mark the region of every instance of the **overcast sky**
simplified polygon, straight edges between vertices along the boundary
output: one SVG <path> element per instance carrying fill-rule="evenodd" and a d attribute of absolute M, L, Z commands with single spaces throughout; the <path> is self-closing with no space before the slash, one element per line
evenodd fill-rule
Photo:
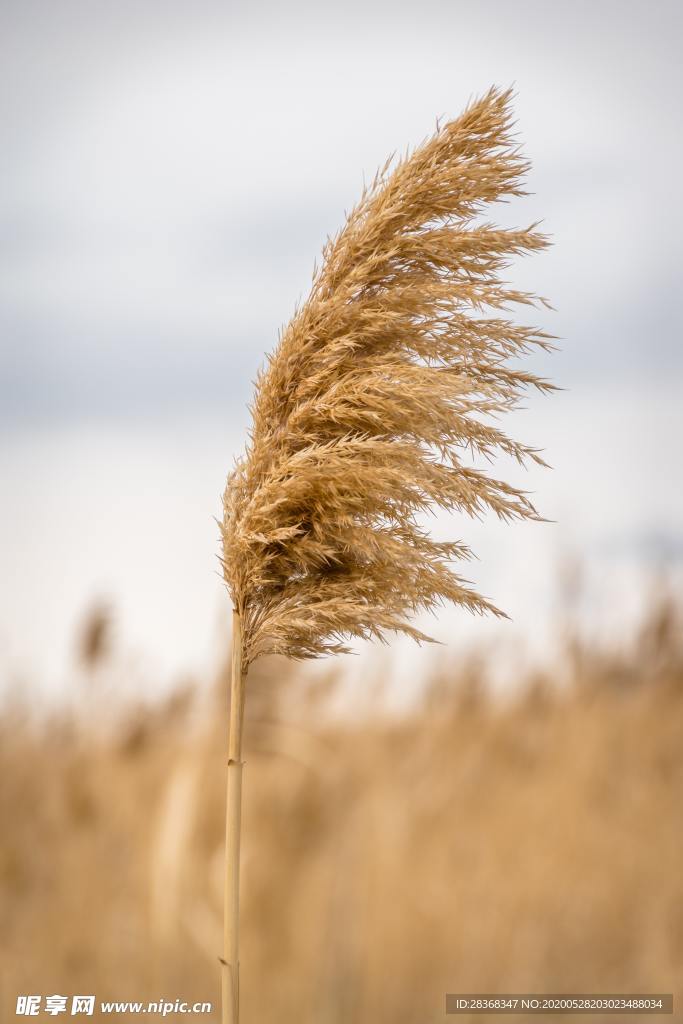
<path fill-rule="evenodd" d="M 2 463 L 5 524 L 0 552 L 22 579 L 0 609 L 0 636 L 21 631 L 12 618 L 23 608 L 24 630 L 48 604 L 39 582 L 50 559 L 54 578 L 71 596 L 51 598 L 53 630 L 65 629 L 54 601 L 75 615 L 96 580 L 125 601 L 127 577 L 141 608 L 156 604 L 180 584 L 164 571 L 164 551 L 150 559 L 147 585 L 126 576 L 124 555 L 112 560 L 112 534 L 131 538 L 140 519 L 165 523 L 163 541 L 178 550 L 187 539 L 182 479 L 193 479 L 197 532 L 216 512 L 222 479 L 242 435 L 253 375 L 307 286 L 321 246 L 387 155 L 413 145 L 492 84 L 515 86 L 519 136 L 533 164 L 529 196 L 495 213 L 507 225 L 543 219 L 555 247 L 515 267 L 515 280 L 549 297 L 558 311 L 535 319 L 563 338 L 562 351 L 535 364 L 568 389 L 564 396 L 534 410 L 532 424 L 556 469 L 548 505 L 570 525 L 592 518 L 595 537 L 661 535 L 673 553 L 681 546 L 677 440 L 683 427 L 679 279 L 683 230 L 679 193 L 683 150 L 680 127 L 682 4 L 609 0 L 458 2 L 235 3 L 204 0 L 0 0 L 0 424 L 6 444 Z M 184 559 L 195 575 L 182 578 L 186 604 L 175 608 L 176 625 L 192 607 L 204 615 L 217 590 L 201 589 L 217 543 L 209 525 L 200 553 L 186 544 Z M 151 431 L 174 456 L 166 483 L 144 489 L 150 471 L 140 460 Z M 128 520 L 105 510 L 123 494 L 135 504 Z M 72 524 L 58 536 L 50 531 L 59 514 Z M 129 563 L 145 561 L 139 547 L 129 548 Z M 197 424 L 212 421 L 210 443 Z"/>
<path fill-rule="evenodd" d="M 169 410 L 246 400 L 251 374 L 308 284 L 314 259 L 369 176 L 390 152 L 416 143 L 432 129 L 436 116 L 456 116 L 472 94 L 514 82 L 521 138 L 534 166 L 529 185 L 537 195 L 504 214 L 518 223 L 543 216 L 556 250 L 519 268 L 520 277 L 549 295 L 559 311 L 551 325 L 567 342 L 552 370 L 566 383 L 603 383 L 643 374 L 653 383 L 682 373 L 677 282 L 681 260 L 680 166 L 681 6 L 678 2 L 465 3 L 455 2 L 326 4 L 70 0 L 5 0 L 0 7 L 0 324 L 3 353 L 2 417 L 9 424 L 38 418 Z"/>

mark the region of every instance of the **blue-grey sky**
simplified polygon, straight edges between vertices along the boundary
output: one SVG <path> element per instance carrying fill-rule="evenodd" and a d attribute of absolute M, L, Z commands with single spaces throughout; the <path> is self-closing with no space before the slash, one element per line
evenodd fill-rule
<path fill-rule="evenodd" d="M 553 482 L 533 481 L 578 547 L 639 551 L 640 538 L 662 537 L 663 550 L 681 550 L 677 439 L 682 428 L 679 276 L 683 233 L 679 183 L 683 152 L 680 128 L 682 6 L 675 0 L 479 1 L 302 3 L 153 0 L 1 0 L 0 7 L 0 427 L 4 435 L 4 562 L 17 579 L 0 608 L 0 646 L 22 655 L 37 615 L 55 635 L 66 634 L 94 590 L 112 594 L 139 627 L 139 648 L 194 629 L 223 599 L 213 573 L 216 538 L 211 526 L 226 469 L 241 441 L 254 372 L 309 284 L 313 262 L 368 178 L 390 153 L 413 145 L 492 84 L 515 86 L 519 136 L 533 164 L 528 197 L 496 212 L 506 225 L 543 219 L 555 247 L 515 267 L 515 280 L 548 296 L 558 311 L 535 318 L 563 339 L 561 352 L 536 363 L 569 390 L 534 409 L 525 429 L 556 466 Z M 509 557 L 482 534 L 484 574 L 488 543 L 499 560 Z M 178 659 L 190 663 L 196 653 L 189 640 Z M 53 593 L 43 584 L 48 565 Z"/>
<path fill-rule="evenodd" d="M 0 326 L 3 352 L 2 417 L 7 426 L 34 418 L 164 411 L 245 401 L 252 372 L 306 286 L 325 234 L 335 230 L 363 183 L 389 153 L 420 141 L 439 116 L 452 116 L 492 83 L 516 85 L 520 136 L 535 166 L 529 183 L 536 195 L 505 215 L 518 222 L 542 216 L 557 245 L 554 252 L 519 269 L 520 276 L 550 295 L 559 312 L 551 324 L 568 342 L 552 368 L 566 382 L 603 386 L 636 375 L 651 384 L 681 373 L 680 308 L 675 286 L 683 236 L 678 198 L 682 145 L 679 129 L 681 10 L 679 2 L 464 2 L 305 4 L 199 2 L 72 0 L 5 0 L 0 8 Z"/>

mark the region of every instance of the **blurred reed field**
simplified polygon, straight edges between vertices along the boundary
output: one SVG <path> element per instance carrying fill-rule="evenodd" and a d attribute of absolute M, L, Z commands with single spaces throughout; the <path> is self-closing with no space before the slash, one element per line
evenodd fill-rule
<path fill-rule="evenodd" d="M 563 622 L 564 657 L 557 670 L 522 677 L 514 698 L 490 695 L 484 658 L 461 663 L 454 645 L 424 679 L 419 705 L 401 715 L 388 711 L 380 687 L 358 716 L 330 712 L 339 688 L 338 662 L 315 677 L 284 661 L 264 659 L 251 674 L 245 754 L 242 1011 L 246 1022 L 409 1024 L 445 1020 L 445 992 L 671 992 L 683 1000 L 683 813 L 683 637 L 681 609 L 663 588 L 640 627 L 615 650 L 585 640 L 576 626 Z M 113 664 L 106 608 L 96 608 L 81 639 L 82 673 L 88 681 L 77 709 L 38 721 L 17 706 L 3 708 L 1 723 L 0 929 L 3 1020 L 13 1019 L 18 993 L 93 993 L 100 999 L 211 1001 L 218 1020 L 223 847 L 227 670 L 210 690 L 190 687 L 151 709 L 117 703 L 102 681 Z"/>

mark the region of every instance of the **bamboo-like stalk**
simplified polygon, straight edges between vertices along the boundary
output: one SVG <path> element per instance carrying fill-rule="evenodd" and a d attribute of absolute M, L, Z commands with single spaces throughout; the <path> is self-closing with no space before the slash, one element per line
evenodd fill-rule
<path fill-rule="evenodd" d="M 242 668 L 242 641 L 241 618 L 237 611 L 233 609 L 230 718 L 228 750 L 224 903 L 224 943 L 222 963 L 222 1024 L 238 1024 L 239 1018 L 239 887 L 241 816 L 242 764 L 241 758 L 246 674 Z"/>

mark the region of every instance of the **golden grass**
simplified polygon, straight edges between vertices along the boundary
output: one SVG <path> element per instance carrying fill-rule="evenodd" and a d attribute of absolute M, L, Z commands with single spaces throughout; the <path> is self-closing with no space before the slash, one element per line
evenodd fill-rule
<path fill-rule="evenodd" d="M 544 249 L 547 238 L 533 229 L 505 231 L 478 219 L 491 203 L 523 195 L 522 180 L 528 168 L 511 134 L 510 93 L 493 89 L 392 168 L 390 161 L 363 195 L 337 237 L 327 243 L 308 298 L 292 318 L 256 384 L 250 444 L 228 480 L 224 498 L 223 557 L 225 577 L 241 623 L 243 672 L 263 652 L 305 658 L 346 651 L 348 640 L 402 632 L 420 641 L 430 639 L 409 623 L 414 614 L 449 600 L 476 612 L 499 612 L 452 569 L 452 562 L 470 557 L 466 544 L 435 542 L 420 524 L 420 513 L 435 507 L 475 515 L 490 510 L 502 518 L 538 518 L 524 492 L 472 465 L 471 456 L 510 455 L 520 462 L 541 461 L 537 451 L 508 437 L 494 421 L 515 406 L 527 387 L 550 390 L 549 383 L 515 366 L 513 361 L 536 347 L 549 348 L 550 336 L 500 315 L 503 309 L 545 301 L 509 286 L 499 275 L 515 255 Z"/>
<path fill-rule="evenodd" d="M 340 725 L 324 714 L 326 694 L 336 686 L 334 672 L 314 688 L 286 662 L 265 660 L 252 670 L 246 742 L 250 772 L 243 836 L 244 867 L 242 1013 L 245 1024 L 276 1020 L 286 1024 L 413 1024 L 442 1021 L 446 990 L 673 991 L 683 1000 L 680 966 L 683 961 L 683 815 L 683 657 L 680 614 L 663 605 L 619 657 L 573 641 L 564 669 L 576 673 L 564 691 L 541 679 L 527 679 L 517 700 L 503 706 L 487 696 L 479 674 L 446 664 L 424 680 L 424 701 L 411 715 L 396 719 L 380 709 Z M 151 713 L 111 712 L 109 730 L 93 730 L 88 718 L 33 725 L 6 711 L 0 726 L 0 963 L 4 1019 L 12 1020 L 17 993 L 96 993 L 99 998 L 210 1000 L 219 1003 L 216 951 L 220 948 L 223 838 L 224 679 L 209 706 L 189 695 Z M 92 713 L 100 722 L 108 709 L 93 697 Z"/>

